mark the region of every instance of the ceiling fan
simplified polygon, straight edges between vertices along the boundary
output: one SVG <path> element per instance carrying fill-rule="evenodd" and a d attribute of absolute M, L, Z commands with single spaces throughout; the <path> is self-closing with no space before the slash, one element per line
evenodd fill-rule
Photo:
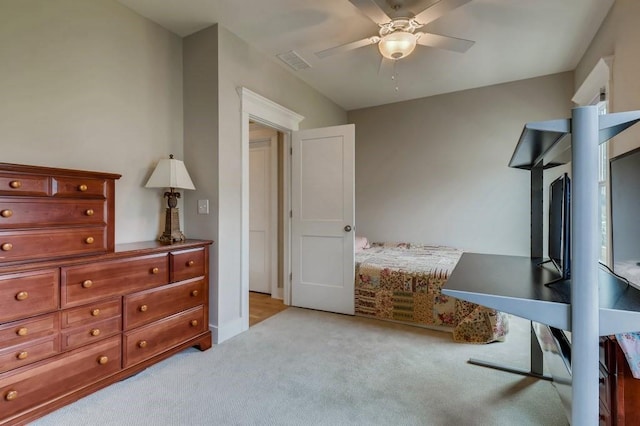
<path fill-rule="evenodd" d="M 467 3 L 472 0 L 440 0 L 414 16 L 411 12 L 404 12 L 401 3 L 396 3 L 391 6 L 399 16 L 392 18 L 373 0 L 348 0 L 379 26 L 379 35 L 374 36 L 316 52 L 316 56 L 323 58 L 332 55 L 345 52 L 373 44 L 377 44 L 383 60 L 399 60 L 412 53 L 417 44 L 464 53 L 476 42 L 468 40 L 424 32 L 416 31 L 431 22 L 439 18 L 448 12 Z"/>

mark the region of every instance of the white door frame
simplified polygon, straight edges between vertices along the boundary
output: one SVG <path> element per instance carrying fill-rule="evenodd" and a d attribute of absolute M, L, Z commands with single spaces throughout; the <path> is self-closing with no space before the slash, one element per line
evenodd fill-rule
<path fill-rule="evenodd" d="M 249 208 L 249 144 L 250 134 L 249 121 L 252 120 L 283 132 L 285 140 L 283 154 L 284 181 L 283 196 L 285 206 L 290 206 L 290 181 L 291 175 L 289 156 L 289 152 L 291 145 L 291 132 L 299 130 L 299 124 L 304 117 L 244 87 L 239 87 L 237 91 L 241 99 L 241 155 L 242 159 L 241 210 L 241 296 L 241 315 L 242 332 L 249 329 Z M 284 230 L 284 255 L 283 264 L 286 278 L 290 270 L 290 224 L 289 213 L 290 207 L 284 209 L 285 218 L 284 223 L 288 224 Z M 284 303 L 290 305 L 290 280 L 285 279 L 284 286 Z"/>

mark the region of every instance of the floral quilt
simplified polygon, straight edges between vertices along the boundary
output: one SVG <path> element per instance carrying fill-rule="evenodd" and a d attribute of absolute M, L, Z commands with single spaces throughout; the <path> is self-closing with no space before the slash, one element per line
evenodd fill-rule
<path fill-rule="evenodd" d="M 455 248 L 407 243 L 372 243 L 369 248 L 356 252 L 355 287 L 355 311 L 356 315 L 404 322 L 452 330 L 454 341 L 474 343 L 487 343 L 495 341 L 503 341 L 508 331 L 508 315 L 485 307 L 444 295 L 440 292 L 463 252 Z"/>

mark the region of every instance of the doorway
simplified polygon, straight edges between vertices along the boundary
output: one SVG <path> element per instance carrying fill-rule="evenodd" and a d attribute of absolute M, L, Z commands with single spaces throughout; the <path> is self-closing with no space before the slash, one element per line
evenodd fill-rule
<path fill-rule="evenodd" d="M 280 264 L 279 247 L 280 235 L 278 223 L 279 200 L 281 191 L 278 184 L 281 173 L 277 156 L 279 136 L 277 130 L 268 127 L 255 122 L 250 122 L 249 156 L 249 291 L 267 294 L 276 298 L 282 298 L 278 289 L 282 287 L 282 278 Z"/>
<path fill-rule="evenodd" d="M 351 307 L 345 310 L 334 305 L 346 302 L 353 307 L 353 275 L 354 271 L 353 234 L 354 225 L 353 192 L 354 125 L 344 125 L 299 131 L 299 123 L 304 117 L 241 86 L 238 90 L 241 100 L 241 155 L 242 161 L 240 266 L 241 270 L 241 332 L 249 329 L 249 317 L 250 185 L 250 124 L 254 122 L 279 131 L 282 136 L 282 164 L 282 213 L 283 225 L 279 232 L 283 237 L 281 262 L 284 277 L 283 290 L 284 303 L 290 306 L 292 297 L 292 285 L 299 283 L 298 290 L 308 290 L 306 300 L 323 301 L 322 307 L 299 301 L 296 306 L 353 314 Z M 315 210 L 307 207 L 318 207 L 329 214 L 340 235 L 342 257 L 333 255 L 328 258 L 313 258 L 307 255 L 326 253 L 337 244 L 328 244 L 329 239 L 338 240 L 338 236 L 325 233 L 304 233 L 302 226 L 295 226 L 297 234 L 293 235 L 293 224 L 302 225 L 304 220 L 315 217 L 320 218 Z M 322 161 L 314 161 L 315 155 L 328 159 L 339 160 L 330 164 L 329 170 L 341 171 L 330 179 L 326 179 Z M 310 204 L 301 201 L 314 199 L 314 188 L 319 190 L 321 195 L 330 193 L 335 196 L 325 204 L 317 200 Z M 335 190 L 337 181 L 343 181 L 342 191 L 327 191 L 323 183 L 334 183 Z M 342 274 L 324 274 L 323 271 L 332 270 L 334 265 L 329 260 L 339 261 Z M 303 247 L 296 246 L 296 258 L 292 256 L 292 240 L 302 243 Z M 292 207 L 294 194 L 306 194 L 297 198 L 296 208 Z M 327 289 L 320 297 L 313 297 L 323 286 Z M 300 186 L 304 182 L 312 183 L 311 187 Z M 341 210 L 340 218 L 333 215 Z M 318 263 L 324 263 L 325 268 L 318 267 Z M 292 140 L 297 141 L 295 150 Z"/>
<path fill-rule="evenodd" d="M 282 237 L 282 252 L 278 257 L 282 265 L 283 285 L 283 298 L 285 306 L 290 304 L 289 284 L 290 258 L 290 231 L 289 214 L 290 208 L 289 185 L 290 176 L 289 153 L 291 132 L 299 129 L 299 123 L 305 118 L 244 87 L 239 87 L 238 92 L 241 99 L 242 116 L 241 121 L 242 182 L 241 194 L 242 200 L 241 236 L 241 322 L 242 331 L 248 330 L 249 326 L 249 225 L 249 195 L 250 163 L 249 159 L 250 141 L 250 124 L 254 122 L 279 131 L 280 138 L 278 145 L 282 147 L 282 154 L 278 155 L 283 175 L 280 193 L 284 210 L 279 216 L 282 222 L 279 233 Z"/>
<path fill-rule="evenodd" d="M 283 197 L 284 170 L 281 159 L 284 148 L 284 135 L 277 130 L 251 120 L 249 143 L 249 312 L 249 327 L 254 325 L 284 310 L 287 306 L 283 303 L 284 283 L 283 253 L 284 249 Z"/>

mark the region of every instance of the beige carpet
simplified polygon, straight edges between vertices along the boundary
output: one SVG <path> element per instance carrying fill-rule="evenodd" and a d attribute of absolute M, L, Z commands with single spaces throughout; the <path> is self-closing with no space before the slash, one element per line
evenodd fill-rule
<path fill-rule="evenodd" d="M 522 368 L 528 367 L 529 345 L 529 322 L 513 317 L 507 342 L 482 345 L 453 343 L 450 334 L 375 320 L 293 308 L 289 309 L 253 327 L 248 331 L 205 352 L 189 349 L 126 380 L 111 386 L 47 416 L 34 423 L 39 426 L 50 425 L 319 425 L 568 425 L 558 397 L 551 383 L 469 364 L 465 361 L 471 357 L 507 362 Z"/>

